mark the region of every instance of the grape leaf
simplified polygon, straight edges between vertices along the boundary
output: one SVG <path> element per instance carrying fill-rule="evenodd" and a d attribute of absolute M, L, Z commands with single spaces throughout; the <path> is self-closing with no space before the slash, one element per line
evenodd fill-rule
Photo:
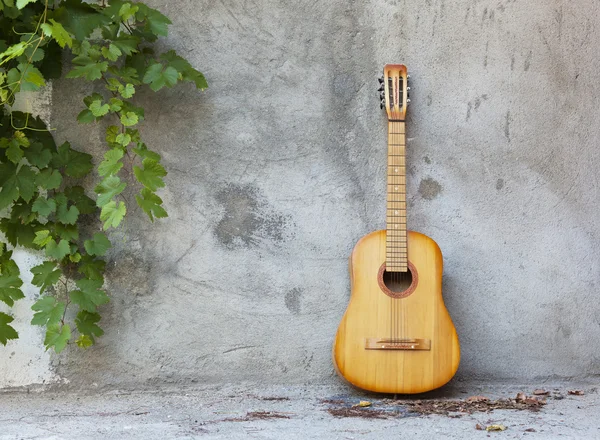
<path fill-rule="evenodd" d="M 124 155 L 123 151 L 119 149 L 111 149 L 104 154 L 104 160 L 100 164 L 98 168 L 98 172 L 100 176 L 104 176 L 108 174 L 115 174 L 122 168 L 123 164 L 120 160 Z"/>
<path fill-rule="evenodd" d="M 134 173 L 138 181 L 151 190 L 155 192 L 158 188 L 166 186 L 162 178 L 168 174 L 161 164 L 155 160 L 149 158 L 145 158 L 142 163 L 143 169 L 137 166 L 134 167 Z"/>
<path fill-rule="evenodd" d="M 33 243 L 41 247 L 44 247 L 53 239 L 51 235 L 49 230 L 39 230 L 41 231 L 36 231 L 35 236 L 34 240 L 33 238 Z"/>
<path fill-rule="evenodd" d="M 30 164 L 37 167 L 41 169 L 45 167 L 49 164 L 52 157 L 52 151 L 44 146 L 41 142 L 33 142 L 29 148 L 24 151 L 26 157 Z"/>
<path fill-rule="evenodd" d="M 176 69 L 170 66 L 165 68 L 161 63 L 156 63 L 149 66 L 143 78 L 143 82 L 146 84 L 150 84 L 150 88 L 154 91 L 157 91 L 166 86 L 171 87 L 176 84 L 179 74 Z"/>
<path fill-rule="evenodd" d="M 97 206 L 102 207 L 109 203 L 113 197 L 121 193 L 126 187 L 126 183 L 122 182 L 120 178 L 114 175 L 110 175 L 105 178 L 96 186 L 95 191 L 98 195 L 97 200 Z"/>
<path fill-rule="evenodd" d="M 97 324 L 101 319 L 100 315 L 96 313 L 91 313 L 85 310 L 81 310 L 77 315 L 75 321 L 78 331 L 83 335 L 91 337 L 93 342 L 93 336 L 100 337 L 105 333 Z"/>
<path fill-rule="evenodd" d="M 10 340 L 18 339 L 18 334 L 14 328 L 9 324 L 15 319 L 12 317 L 4 313 L 0 312 L 0 343 L 4 345 Z"/>
<path fill-rule="evenodd" d="M 19 9 L 23 9 L 27 4 L 36 2 L 38 0 L 16 0 L 16 7 Z"/>
<path fill-rule="evenodd" d="M 23 165 L 15 174 L 16 167 L 8 163 L 0 164 L 0 181 L 5 180 L 1 182 L 2 188 L 0 191 L 0 209 L 7 207 L 20 196 L 28 203 L 35 193 L 36 185 L 35 186 L 36 175 L 31 167 Z"/>
<path fill-rule="evenodd" d="M 95 233 L 92 240 L 87 240 L 84 242 L 84 246 L 87 253 L 91 255 L 101 256 L 105 255 L 107 250 L 112 247 L 111 243 L 104 233 Z"/>
<path fill-rule="evenodd" d="M 94 100 L 90 105 L 88 108 L 92 113 L 95 117 L 100 117 L 105 115 L 109 112 L 110 108 L 111 107 L 107 104 L 102 104 L 102 100 Z"/>
<path fill-rule="evenodd" d="M 62 175 L 58 170 L 54 170 L 50 168 L 46 168 L 41 171 L 36 177 L 36 185 L 48 190 L 55 189 L 59 188 L 62 182 Z"/>
<path fill-rule="evenodd" d="M 36 312 L 31 321 L 31 325 L 35 325 L 46 326 L 44 325 L 53 326 L 58 325 L 62 320 L 66 307 L 64 303 L 56 300 L 56 298 L 49 296 L 45 296 L 40 298 L 32 305 L 31 309 Z"/>
<path fill-rule="evenodd" d="M 11 307 L 14 305 L 14 301 L 24 298 L 24 295 L 20 288 L 22 286 L 23 282 L 20 277 L 20 272 L 18 267 L 12 259 L 7 259 L 1 263 L 0 284 L 0 300 Z"/>
<path fill-rule="evenodd" d="M 42 30 L 46 36 L 51 36 L 58 44 L 62 48 L 66 46 L 71 47 L 73 42 L 71 37 L 67 31 L 64 28 L 62 24 L 57 22 L 53 19 L 49 19 L 49 24 L 48 22 L 41 25 Z"/>
<path fill-rule="evenodd" d="M 61 239 L 58 245 L 54 239 L 50 239 L 50 240 L 46 245 L 45 249 L 47 257 L 53 258 L 60 261 L 67 255 L 70 253 L 70 248 L 68 240 Z"/>
<path fill-rule="evenodd" d="M 49 287 L 55 284 L 59 280 L 62 273 L 61 269 L 57 267 L 56 262 L 51 261 L 47 261 L 42 264 L 31 268 L 31 271 L 34 275 L 32 282 L 33 285 L 40 287 L 40 293 L 42 293 Z"/>
<path fill-rule="evenodd" d="M 108 303 L 109 299 L 105 291 L 101 290 L 102 284 L 103 284 L 102 280 L 94 279 L 84 279 L 76 280 L 76 284 L 79 290 L 71 291 L 69 295 L 71 299 L 74 303 L 79 305 L 81 309 L 85 310 L 91 313 L 95 313 L 98 306 Z"/>
<path fill-rule="evenodd" d="M 11 142 L 9 146 L 6 150 L 6 156 L 12 163 L 17 164 L 20 162 L 24 155 L 24 152 L 19 144 L 15 142 Z"/>
<path fill-rule="evenodd" d="M 90 154 L 84 153 L 71 149 L 70 144 L 67 142 L 58 147 L 57 152 L 53 155 L 52 162 L 52 167 L 64 169 L 67 176 L 78 178 L 83 177 L 89 173 L 93 167 L 92 161 L 92 157 Z"/>
<path fill-rule="evenodd" d="M 127 99 L 131 98 L 134 94 L 135 92 L 135 88 L 133 84 L 129 83 L 128 83 L 124 86 L 119 86 L 118 91 L 121 96 L 126 99 Z"/>
<path fill-rule="evenodd" d="M 92 256 L 88 255 L 84 255 L 82 258 L 78 267 L 78 272 L 84 275 L 90 279 L 94 279 L 103 280 L 103 271 L 104 273 L 106 262 L 100 259 L 96 259 Z"/>
<path fill-rule="evenodd" d="M 106 230 L 110 227 L 116 228 L 120 224 L 124 217 L 126 213 L 126 208 L 125 203 L 121 201 L 118 205 L 115 201 L 111 201 L 103 206 L 101 212 L 100 217 L 101 221 L 104 221 L 103 229 Z"/>
<path fill-rule="evenodd" d="M 111 43 L 108 47 L 102 47 L 101 51 L 103 56 L 111 61 L 117 61 L 118 59 L 122 54 L 121 50 L 116 45 Z"/>
<path fill-rule="evenodd" d="M 92 199 L 86 195 L 83 187 L 79 186 L 74 186 L 65 188 L 64 193 L 68 199 L 72 201 L 78 209 L 80 214 L 90 214 L 96 212 L 96 205 L 93 199 Z"/>
<path fill-rule="evenodd" d="M 121 133 L 117 135 L 115 139 L 116 143 L 125 147 L 131 142 L 131 137 L 129 134 L 123 133 Z"/>
<path fill-rule="evenodd" d="M 58 324 L 54 324 L 56 325 L 49 326 L 46 335 L 44 342 L 47 350 L 54 347 L 56 353 L 60 353 L 66 346 L 71 337 L 71 333 L 69 325 L 65 323 L 62 327 Z"/>
<path fill-rule="evenodd" d="M 104 61 L 102 62 L 90 62 L 84 65 L 79 66 L 75 66 L 71 71 L 67 73 L 66 78 L 76 78 L 85 77 L 87 80 L 92 81 L 102 78 L 102 73 L 108 69 L 108 62 Z"/>
<path fill-rule="evenodd" d="M 143 188 L 140 195 L 136 195 L 136 200 L 138 204 L 144 211 L 149 217 L 151 221 L 154 221 L 154 217 L 159 218 L 163 218 L 168 216 L 168 215 L 164 208 L 161 206 L 163 202 L 161 198 L 147 188 Z"/>
<path fill-rule="evenodd" d="M 111 23 L 111 18 L 101 13 L 101 11 L 81 0 L 66 0 L 60 2 L 61 7 L 57 8 L 54 12 L 54 17 L 58 22 L 62 23 L 67 30 L 74 35 L 76 40 L 82 41 L 91 35 L 94 30 L 103 26 Z"/>
<path fill-rule="evenodd" d="M 138 123 L 139 121 L 137 114 L 133 112 L 125 112 L 127 113 L 122 113 L 120 119 L 121 123 L 126 127 L 132 126 Z"/>
<path fill-rule="evenodd" d="M 39 196 L 35 201 L 32 206 L 32 212 L 36 212 L 45 217 L 47 217 L 52 213 L 56 212 L 56 203 L 54 199 L 47 199 L 43 196 Z"/>

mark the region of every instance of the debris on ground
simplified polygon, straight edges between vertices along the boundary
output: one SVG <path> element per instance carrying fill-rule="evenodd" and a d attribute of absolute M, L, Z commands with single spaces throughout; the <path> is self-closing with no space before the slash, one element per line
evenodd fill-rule
<path fill-rule="evenodd" d="M 355 407 L 368 407 L 372 405 L 372 403 L 368 401 L 360 401 L 359 403 L 352 405 L 353 409 Z"/>
<path fill-rule="evenodd" d="M 568 393 L 570 395 L 583 395 L 585 394 L 584 391 L 580 390 L 569 390 Z"/>
<path fill-rule="evenodd" d="M 389 411 L 384 410 L 372 409 L 366 410 L 356 407 L 345 407 L 341 408 L 330 408 L 327 410 L 332 416 L 340 418 L 351 417 L 369 418 L 376 419 L 384 419 L 392 417 L 394 414 Z"/>
<path fill-rule="evenodd" d="M 501 424 L 493 424 L 486 427 L 485 430 L 489 432 L 490 431 L 504 431 L 507 429 L 506 426 L 505 426 Z"/>
<path fill-rule="evenodd" d="M 534 395 L 548 395 L 549 393 L 550 392 L 542 389 L 535 389 L 533 392 Z"/>
<path fill-rule="evenodd" d="M 220 420 L 221 422 L 225 421 L 230 422 L 243 422 L 256 420 L 275 419 L 288 419 L 291 417 L 283 413 L 272 411 L 255 411 L 251 412 L 247 412 L 246 416 L 233 418 L 228 418 Z"/>

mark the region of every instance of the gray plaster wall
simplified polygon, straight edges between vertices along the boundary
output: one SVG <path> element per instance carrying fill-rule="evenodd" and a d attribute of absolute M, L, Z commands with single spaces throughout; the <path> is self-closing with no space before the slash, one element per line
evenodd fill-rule
<path fill-rule="evenodd" d="M 211 87 L 203 93 L 184 87 L 136 96 L 147 109 L 142 131 L 149 146 L 161 152 L 169 174 L 162 194 L 171 217 L 151 224 L 136 210 L 125 227 L 111 234 L 116 245 L 109 257 L 107 284 L 113 299 L 103 310 L 105 335 L 90 351 L 71 349 L 49 360 L 42 356 L 32 363 L 52 373 L 37 378 L 86 386 L 254 381 L 264 383 L 337 382 L 330 358 L 331 342 L 350 295 L 346 261 L 356 241 L 367 232 L 384 228 L 385 202 L 386 121 L 378 103 L 376 79 L 385 63 L 405 63 L 411 72 L 412 90 L 408 121 L 409 227 L 435 238 L 444 253 L 444 296 L 460 336 L 462 351 L 459 379 L 528 379 L 600 375 L 600 347 L 598 178 L 600 133 L 600 4 L 596 1 L 505 0 L 347 1 L 243 1 L 175 0 L 149 2 L 174 20 L 169 37 L 160 41 L 161 49 L 175 48 L 205 74 Z M 59 140 L 70 139 L 77 148 L 101 153 L 103 128 L 73 125 L 88 85 L 70 79 L 53 83 L 51 122 Z M 6 362 L 5 375 L 14 372 Z"/>

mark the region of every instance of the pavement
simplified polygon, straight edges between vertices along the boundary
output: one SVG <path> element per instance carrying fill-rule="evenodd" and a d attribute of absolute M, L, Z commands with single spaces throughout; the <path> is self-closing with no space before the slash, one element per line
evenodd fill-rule
<path fill-rule="evenodd" d="M 503 383 L 452 383 L 441 391 L 411 398 L 367 394 L 342 385 L 271 385 L 243 384 L 178 388 L 159 387 L 133 390 L 76 390 L 61 388 L 35 390 L 24 388 L 0 392 L 0 439 L 77 439 L 243 439 L 247 438 L 270 439 L 487 439 L 600 439 L 600 395 L 596 386 L 598 379 L 585 382 L 550 382 L 519 385 Z M 492 425 L 502 425 L 504 431 L 486 431 Z M 514 406 L 519 409 L 494 409 Z"/>

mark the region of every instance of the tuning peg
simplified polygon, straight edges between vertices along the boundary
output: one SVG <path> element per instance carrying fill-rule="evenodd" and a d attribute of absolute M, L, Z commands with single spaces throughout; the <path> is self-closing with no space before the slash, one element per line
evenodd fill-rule
<path fill-rule="evenodd" d="M 406 102 L 407 100 L 407 103 L 409 103 L 411 102 L 411 100 L 407 98 Z"/>
<path fill-rule="evenodd" d="M 409 79 L 411 77 L 410 74 L 407 74 L 407 79 Z"/>
<path fill-rule="evenodd" d="M 380 104 L 380 109 L 382 109 L 386 106 L 385 105 L 382 101 Z"/>
<path fill-rule="evenodd" d="M 384 81 L 383 76 L 379 77 L 378 76 L 378 80 L 381 85 Z"/>
<path fill-rule="evenodd" d="M 378 89 L 378 91 L 382 91 L 384 90 L 384 86 L 382 83 Z"/>
<path fill-rule="evenodd" d="M 380 95 L 380 99 L 383 100 L 384 100 L 385 96 L 384 92 L 381 92 Z"/>
<path fill-rule="evenodd" d="M 406 90 L 407 88 L 407 91 L 412 89 L 410 88 L 412 87 L 407 86 Z"/>

